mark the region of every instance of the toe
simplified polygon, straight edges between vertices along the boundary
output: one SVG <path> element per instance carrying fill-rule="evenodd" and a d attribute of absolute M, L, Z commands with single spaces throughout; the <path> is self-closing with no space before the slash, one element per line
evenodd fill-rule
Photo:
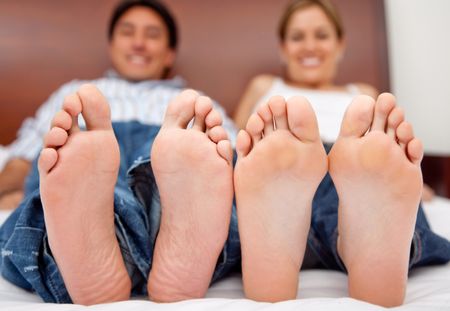
<path fill-rule="evenodd" d="M 252 143 L 252 139 L 249 133 L 244 130 L 240 130 L 237 136 L 236 145 L 236 150 L 239 158 L 244 157 L 250 152 Z"/>
<path fill-rule="evenodd" d="M 64 99 L 63 108 L 63 109 L 71 118 L 71 125 L 70 130 L 69 128 L 70 133 L 76 132 L 80 130 L 78 124 L 78 116 L 82 111 L 82 104 L 80 99 L 78 95 L 76 94 L 71 94 Z"/>
<path fill-rule="evenodd" d="M 246 130 L 250 135 L 252 138 L 252 142 L 253 146 L 262 139 L 262 136 L 264 128 L 264 122 L 258 114 L 255 114 L 251 115 L 248 121 L 246 126 Z"/>
<path fill-rule="evenodd" d="M 275 96 L 270 99 L 268 104 L 273 116 L 276 130 L 277 129 L 288 129 L 288 122 L 286 106 L 286 102 L 283 97 L 279 96 Z"/>
<path fill-rule="evenodd" d="M 216 126 L 208 130 L 208 136 L 214 143 L 218 143 L 218 142 L 223 140 L 227 140 L 227 134 L 225 130 L 222 126 Z"/>
<path fill-rule="evenodd" d="M 264 124 L 264 135 L 266 136 L 273 132 L 274 130 L 274 122 L 272 113 L 268 105 L 269 104 L 263 104 L 258 108 L 257 113 L 259 117 L 263 120 Z"/>
<path fill-rule="evenodd" d="M 211 112 L 212 108 L 213 108 L 211 99 L 205 96 L 201 96 L 196 100 L 194 111 L 195 111 L 194 122 L 192 128 L 195 130 L 201 131 L 205 131 L 205 120 L 207 115 Z"/>
<path fill-rule="evenodd" d="M 422 143 L 419 139 L 415 138 L 413 138 L 407 145 L 406 149 L 406 153 L 411 162 L 419 167 L 422 160 L 424 152 Z"/>
<path fill-rule="evenodd" d="M 169 127 L 186 128 L 190 121 L 194 118 L 195 112 L 195 104 L 197 99 L 199 95 L 196 91 L 189 89 L 180 93 L 169 105 L 167 109 L 162 127 Z"/>
<path fill-rule="evenodd" d="M 391 139 L 395 140 L 396 138 L 396 132 L 398 127 L 404 120 L 404 112 L 402 108 L 397 106 L 392 111 L 389 115 L 388 118 L 387 134 Z"/>
<path fill-rule="evenodd" d="M 88 130 L 108 130 L 112 129 L 110 110 L 109 106 L 105 98 L 99 90 L 93 85 L 89 84 L 84 84 L 86 85 L 81 86 L 77 93 L 80 99 L 82 106 L 82 114 L 86 124 Z"/>
<path fill-rule="evenodd" d="M 220 156 L 224 159 L 226 160 L 229 165 L 232 165 L 233 159 L 233 154 L 232 147 L 230 141 L 226 140 L 222 140 L 217 143 L 217 151 Z"/>
<path fill-rule="evenodd" d="M 401 122 L 397 128 L 396 134 L 399 145 L 406 151 L 406 147 L 407 145 L 414 137 L 413 129 L 410 123 L 404 121 L 402 122 Z"/>
<path fill-rule="evenodd" d="M 41 178 L 44 176 L 53 168 L 57 161 L 58 157 L 57 151 L 55 149 L 51 148 L 44 148 L 41 152 L 38 161 L 38 168 Z"/>
<path fill-rule="evenodd" d="M 206 117 L 205 122 L 207 130 L 208 129 L 210 129 L 216 126 L 218 126 L 222 125 L 222 118 L 219 112 L 218 111 L 213 109 L 213 110 L 210 111 Z"/>
<path fill-rule="evenodd" d="M 59 110 L 61 111 L 57 112 L 51 123 L 51 127 L 57 127 L 61 128 L 65 130 L 69 130 L 71 128 L 72 124 L 72 117 L 68 112 L 64 110 Z"/>
<path fill-rule="evenodd" d="M 392 94 L 386 93 L 382 93 L 378 98 L 375 105 L 374 115 L 371 127 L 371 131 L 380 131 L 385 132 L 388 121 L 388 117 L 390 113 L 395 107 L 395 98 Z"/>
<path fill-rule="evenodd" d="M 316 141 L 320 139 L 317 120 L 313 109 L 308 101 L 303 97 L 298 96 L 292 98 L 288 100 L 287 105 L 287 112 L 289 128 L 294 135 L 299 139 L 303 141 Z"/>
<path fill-rule="evenodd" d="M 68 134 L 67 131 L 61 128 L 57 127 L 54 127 L 45 135 L 44 140 L 44 146 L 47 147 L 59 147 L 65 144 L 68 138 Z"/>
<path fill-rule="evenodd" d="M 375 104 L 373 98 L 364 95 L 360 95 L 355 98 L 349 106 L 346 111 L 341 125 L 340 136 L 347 136 L 360 137 L 364 135 L 370 127 L 373 119 L 374 109 Z"/>

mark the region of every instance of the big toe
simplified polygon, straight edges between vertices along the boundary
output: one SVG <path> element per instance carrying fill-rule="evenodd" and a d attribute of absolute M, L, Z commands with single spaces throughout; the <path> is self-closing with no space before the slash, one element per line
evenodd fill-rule
<path fill-rule="evenodd" d="M 169 105 L 167 109 L 162 127 L 167 128 L 186 128 L 190 121 L 194 118 L 195 114 L 195 105 L 199 95 L 196 91 L 189 89 L 181 92 Z"/>
<path fill-rule="evenodd" d="M 298 96 L 292 98 L 287 101 L 287 110 L 289 127 L 292 133 L 299 139 L 303 141 L 316 141 L 320 139 L 317 120 L 313 109 L 308 101 L 303 97 Z"/>
<path fill-rule="evenodd" d="M 361 95 L 355 98 L 349 106 L 346 111 L 341 125 L 340 136 L 345 137 L 345 136 L 360 137 L 364 135 L 370 127 L 373 120 L 375 102 L 372 97 Z"/>
<path fill-rule="evenodd" d="M 84 84 L 86 85 L 81 86 L 77 93 L 80 99 L 82 107 L 82 114 L 87 126 L 87 130 L 108 130 L 112 128 L 109 104 L 107 102 L 105 98 L 99 90 L 93 85 L 89 84 Z"/>
<path fill-rule="evenodd" d="M 375 105 L 373 119 L 371 127 L 371 131 L 378 131 L 385 132 L 388 124 L 388 117 L 391 112 L 396 106 L 395 98 L 392 94 L 386 93 L 382 93 L 378 98 Z"/>

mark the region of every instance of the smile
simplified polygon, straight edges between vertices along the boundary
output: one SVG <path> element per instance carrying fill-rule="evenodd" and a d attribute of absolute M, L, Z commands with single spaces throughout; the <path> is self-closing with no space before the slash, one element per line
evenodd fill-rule
<path fill-rule="evenodd" d="M 300 59 L 300 64 L 305 67 L 315 67 L 320 66 L 322 62 L 321 61 L 318 57 L 304 57 Z"/>
<path fill-rule="evenodd" d="M 138 65 L 145 65 L 149 63 L 149 58 L 143 56 L 135 55 L 129 55 L 128 57 L 127 55 L 127 59 L 131 64 Z"/>

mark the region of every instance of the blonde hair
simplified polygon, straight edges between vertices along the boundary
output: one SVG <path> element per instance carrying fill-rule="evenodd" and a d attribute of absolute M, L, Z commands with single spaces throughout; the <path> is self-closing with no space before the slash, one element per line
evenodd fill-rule
<path fill-rule="evenodd" d="M 332 23 L 335 29 L 337 36 L 339 40 L 343 39 L 344 35 L 344 30 L 342 21 L 338 12 L 335 6 L 328 0 L 294 0 L 287 6 L 283 13 L 279 22 L 278 33 L 280 41 L 284 41 L 286 36 L 287 26 L 293 14 L 300 9 L 304 9 L 311 6 L 318 6 L 326 15 Z"/>

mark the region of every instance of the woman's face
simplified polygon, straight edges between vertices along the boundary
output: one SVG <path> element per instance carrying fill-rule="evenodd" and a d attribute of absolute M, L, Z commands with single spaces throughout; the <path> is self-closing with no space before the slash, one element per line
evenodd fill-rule
<path fill-rule="evenodd" d="M 319 6 L 310 6 L 303 8 L 292 14 L 286 28 L 285 38 L 281 45 L 282 55 L 287 67 L 288 78 L 294 82 L 309 87 L 318 87 L 331 84 L 335 76 L 339 60 L 342 55 L 344 47 L 344 42 L 337 37 L 336 30 L 332 23 Z"/>

